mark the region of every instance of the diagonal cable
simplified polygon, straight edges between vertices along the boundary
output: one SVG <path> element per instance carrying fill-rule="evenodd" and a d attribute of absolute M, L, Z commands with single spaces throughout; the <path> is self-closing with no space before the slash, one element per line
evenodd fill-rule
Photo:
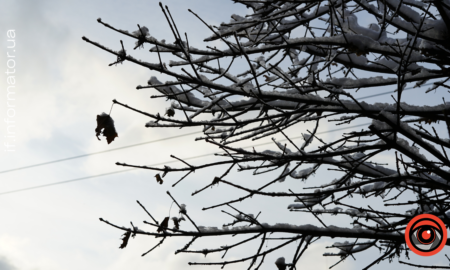
<path fill-rule="evenodd" d="M 117 148 L 96 152 L 81 155 L 65 158 L 37 164 L 6 170 L 0 172 L 0 174 L 8 172 L 20 170 L 35 167 L 51 164 L 55 163 L 74 159 L 103 153 L 108 152 L 125 149 L 125 148 L 129 148 L 142 145 L 147 144 L 178 138 L 195 134 L 199 134 L 203 132 L 194 132 L 170 137 L 151 141 L 135 144 Z M 388 94 L 394 92 L 390 91 L 381 93 L 375 94 L 358 98 L 355 100 L 360 100 Z M 407 87 L 403 91 L 412 89 L 415 87 Z M 420 86 L 426 86 L 434 83 L 427 83 Z M 336 129 L 337 131 L 342 129 Z M 357 127 L 356 125 L 352 127 Z"/>
<path fill-rule="evenodd" d="M 1 171 L 0 170 L 0 174 L 8 172 L 20 170 L 35 167 L 46 165 L 59 162 L 70 160 L 83 157 L 94 155 L 107 152 L 115 151 L 142 145 L 147 144 L 173 139 L 190 135 L 203 133 L 201 132 L 191 132 L 193 133 L 189 133 L 170 137 L 160 139 L 141 143 L 135 144 L 130 145 L 122 147 L 96 152 L 81 155 L 60 159 L 42 163 L 35 164 L 27 166 L 12 169 Z"/>
<path fill-rule="evenodd" d="M 115 174 L 139 169 L 140 168 L 133 168 L 129 169 L 100 174 L 89 176 L 68 180 L 56 182 L 35 186 L 19 189 L 3 192 L 0 193 L 0 196 L 3 195 L 36 189 L 57 185 L 63 184 L 90 179 L 103 176 Z M 355 125 L 353 126 L 340 128 L 321 132 L 315 134 L 320 134 L 338 131 L 340 130 L 349 129 L 370 124 L 371 123 L 365 123 L 363 124 Z M 212 153 L 204 154 L 186 158 L 182 160 L 189 160 L 198 158 L 203 157 L 210 156 L 217 153 L 217 152 Z M 171 163 L 178 162 L 178 160 L 169 160 L 171 161 L 162 162 L 150 165 L 147 165 L 152 167 L 154 166 L 163 165 Z M 250 146 L 242 147 L 244 149 L 252 147 L 265 145 L 274 143 L 272 142 L 273 141 L 269 142 L 258 144 Z M 290 138 L 293 139 L 303 138 L 303 136 L 298 136 Z M 278 142 L 287 141 L 287 139 L 283 139 Z M 193 134 L 195 133 L 190 133 Z"/>

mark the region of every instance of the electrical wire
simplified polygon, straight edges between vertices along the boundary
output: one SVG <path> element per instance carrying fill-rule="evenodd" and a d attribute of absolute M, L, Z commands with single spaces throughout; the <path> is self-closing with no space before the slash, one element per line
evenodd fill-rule
<path fill-rule="evenodd" d="M 74 159 L 93 155 L 125 149 L 146 144 L 149 144 L 162 141 L 167 140 L 183 137 L 195 134 L 202 134 L 202 132 L 191 132 L 193 133 L 189 133 L 170 137 L 151 141 L 135 144 L 117 148 L 96 152 L 81 155 L 60 159 L 42 163 L 35 164 L 27 166 L 1 171 L 0 170 L 0 174 L 29 168 L 41 166 L 55 163 Z M 387 91 L 389 92 L 385 92 L 358 98 L 355 100 L 360 100 L 388 94 L 393 92 L 391 91 Z M 409 87 L 404 89 L 404 91 L 413 89 L 415 87 Z M 421 86 L 425 86 L 433 84 L 434 83 L 426 83 L 428 84 L 424 84 Z"/>
<path fill-rule="evenodd" d="M 36 164 L 4 171 L 0 171 L 0 174 L 13 171 L 34 167 L 50 164 L 59 162 L 78 158 L 102 153 L 114 151 L 137 146 L 182 137 L 201 133 L 203 132 L 192 132 L 194 133 L 189 133 L 156 140 L 126 146 L 102 151 L 87 154 L 66 158 L 43 163 Z M 73 182 L 85 180 L 103 176 L 115 174 L 129 171 L 139 169 L 134 167 L 133 169 L 129 169 L 101 174 L 79 178 L 57 182 L 41 185 L 9 191 L 4 192 L 0 193 L 0 196 L 3 195 L 41 188 Z M 362 124 L 352 126 L 340 128 L 316 133 L 317 135 L 320 134 L 333 132 L 346 129 L 349 129 L 370 124 L 371 123 L 366 123 Z M 362 97 L 361 97 L 356 100 L 360 100 L 388 94 L 394 92 L 390 91 L 381 93 Z M 210 153 L 186 158 L 183 160 L 189 160 L 212 155 L 218 153 Z M 148 166 L 155 166 L 177 162 L 179 160 L 173 160 L 150 165 Z M 270 144 L 273 142 L 266 142 L 268 143 L 263 143 L 245 147 L 242 149 L 264 145 Z M 303 138 L 301 135 L 296 137 L 292 137 L 291 139 Z M 408 87 L 403 90 L 410 90 L 415 87 Z M 430 85 L 434 83 L 429 83 L 427 84 L 423 84 L 422 86 Z M 287 139 L 281 139 L 280 141 L 287 141 Z"/>
<path fill-rule="evenodd" d="M 74 159 L 89 156 L 107 152 L 115 151 L 142 145 L 147 144 L 173 139 L 181 137 L 190 136 L 188 135 L 199 134 L 203 132 L 191 132 L 193 133 L 188 133 L 186 134 L 169 137 L 155 140 L 126 146 L 102 151 L 85 154 L 71 157 L 67 158 L 60 159 L 42 163 L 16 168 L 2 171 L 0 171 L 0 174 L 8 172 L 20 170 L 35 167 L 51 164 L 55 163 Z"/>
<path fill-rule="evenodd" d="M 112 172 L 106 173 L 90 176 L 57 182 L 41 185 L 25 188 L 8 191 L 0 193 L 0 196 L 8 194 L 21 192 L 24 191 L 42 188 L 57 185 L 84 180 L 90 179 L 103 176 L 115 174 L 139 169 L 140 168 L 134 168 Z M 317 135 L 320 134 L 328 133 L 346 129 L 350 129 L 361 126 L 365 126 L 371 123 L 365 123 L 363 124 L 355 125 L 353 126 L 335 129 L 316 133 Z M 189 160 L 213 155 L 220 153 L 215 152 L 211 153 L 190 157 L 182 159 L 184 160 Z M 169 160 L 171 161 L 162 162 L 154 164 L 148 165 L 150 167 L 178 162 L 178 160 Z M 274 142 L 267 142 L 250 146 L 242 147 L 243 149 L 270 144 Z M 294 139 L 303 138 L 303 136 L 297 136 L 289 139 Z M 283 140 L 278 140 L 279 142 L 283 141 L 287 141 L 287 139 L 281 139 Z"/>

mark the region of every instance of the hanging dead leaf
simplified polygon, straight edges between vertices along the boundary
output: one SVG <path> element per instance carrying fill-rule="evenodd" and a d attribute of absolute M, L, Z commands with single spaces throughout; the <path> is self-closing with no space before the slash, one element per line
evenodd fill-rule
<path fill-rule="evenodd" d="M 157 231 L 158 233 L 166 230 L 168 226 L 169 218 L 170 217 L 165 217 L 165 218 L 161 224 L 160 225 Z"/>
<path fill-rule="evenodd" d="M 160 175 L 158 174 L 155 175 L 155 176 L 158 183 L 163 184 L 163 181 Z"/>
<path fill-rule="evenodd" d="M 174 223 L 174 228 L 175 230 L 179 230 L 179 221 L 177 217 L 173 217 L 172 219 Z"/>
<path fill-rule="evenodd" d="M 437 123 L 437 120 L 436 119 L 424 118 L 420 118 L 419 121 L 420 125 L 421 124 L 423 120 L 425 123 L 426 124 Z"/>
<path fill-rule="evenodd" d="M 173 108 L 170 108 L 166 109 L 166 111 L 165 115 L 168 115 L 168 117 L 173 117 L 175 113 L 174 109 Z"/>
<path fill-rule="evenodd" d="M 332 62 L 331 65 L 336 66 L 338 65 L 334 62 Z"/>
<path fill-rule="evenodd" d="M 110 144 L 118 135 L 115 129 L 113 119 L 107 114 L 103 112 L 101 115 L 97 115 L 97 126 L 95 130 L 98 140 L 100 140 L 99 135 L 102 135 L 106 137 L 108 144 Z"/>
<path fill-rule="evenodd" d="M 285 262 L 285 258 L 283 257 L 281 257 L 277 259 L 275 263 L 278 269 L 281 270 L 285 270 L 287 265 Z"/>
<path fill-rule="evenodd" d="M 265 81 L 268 82 L 270 79 L 270 77 L 266 75 L 262 75 L 265 77 Z"/>
<path fill-rule="evenodd" d="M 181 204 L 180 207 L 179 213 L 186 215 L 187 214 L 186 205 L 185 204 Z"/>
<path fill-rule="evenodd" d="M 122 249 L 126 247 L 129 239 L 131 235 L 131 231 L 127 231 L 124 235 L 123 233 L 123 238 L 121 240 L 123 241 L 119 248 Z"/>

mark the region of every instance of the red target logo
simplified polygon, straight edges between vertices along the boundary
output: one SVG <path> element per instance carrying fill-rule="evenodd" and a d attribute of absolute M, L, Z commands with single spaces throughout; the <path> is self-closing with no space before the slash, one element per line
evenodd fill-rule
<path fill-rule="evenodd" d="M 408 224 L 406 228 L 405 235 L 405 239 L 407 244 L 411 251 L 421 256 L 431 256 L 437 254 L 446 245 L 447 237 L 447 230 L 442 220 L 435 216 L 430 214 L 422 214 L 413 218 Z"/>

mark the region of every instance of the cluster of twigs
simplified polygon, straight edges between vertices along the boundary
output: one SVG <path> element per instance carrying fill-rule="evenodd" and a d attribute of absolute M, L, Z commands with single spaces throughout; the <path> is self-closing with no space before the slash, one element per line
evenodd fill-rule
<path fill-rule="evenodd" d="M 291 262 L 277 261 L 277 267 L 293 269 L 308 246 L 321 237 L 349 238 L 350 242 L 334 244 L 339 252 L 323 254 L 327 256 L 340 256 L 341 260 L 372 247 L 378 247 L 384 252 L 364 269 L 367 269 L 385 259 L 391 260 L 406 250 L 403 232 L 408 221 L 419 213 L 432 213 L 448 224 L 450 164 L 446 150 L 450 147 L 449 139 L 439 136 L 435 128 L 444 126 L 450 136 L 450 104 L 431 106 L 406 104 L 402 101 L 407 83 L 415 83 L 416 91 L 429 80 L 436 80 L 427 91 L 448 91 L 450 57 L 450 1 L 384 0 L 335 0 L 323 1 L 301 0 L 233 0 L 252 9 L 254 13 L 244 17 L 233 15 L 232 20 L 217 27 L 210 26 L 192 11 L 188 10 L 211 30 L 211 36 L 204 41 L 220 40 L 226 47 L 200 49 L 190 46 L 187 35 L 181 35 L 168 8 L 160 4 L 174 37 L 174 43 L 167 43 L 150 35 L 148 28 L 139 26 L 134 33 L 118 29 L 98 19 L 99 23 L 135 40 L 135 48 L 151 45 L 150 52 L 158 54 L 159 63 L 150 63 L 134 59 L 123 47 L 117 52 L 84 37 L 86 41 L 116 56 L 115 64 L 127 61 L 173 77 L 174 81 L 162 83 L 153 76 L 143 88 L 153 88 L 160 92 L 152 98 L 168 98 L 172 103 L 165 115 L 146 112 L 114 100 L 119 105 L 149 117 L 148 128 L 203 126 L 203 137 L 196 138 L 221 148 L 228 160 L 195 165 L 178 158 L 186 166 L 177 168 L 160 168 L 120 163 L 116 165 L 148 169 L 163 172 L 186 172 L 180 181 L 196 170 L 223 165 L 229 166 L 224 173 L 194 195 L 213 185 L 221 183 L 245 191 L 248 195 L 208 207 L 203 210 L 226 206 L 230 207 L 238 214 L 230 214 L 235 220 L 222 229 L 200 227 L 185 213 L 197 231 L 164 228 L 155 220 L 146 223 L 160 229 L 161 233 L 128 229 L 103 221 L 122 230 L 133 230 L 134 234 L 162 237 L 161 245 L 165 237 L 192 237 L 191 241 L 177 252 L 202 253 L 223 252 L 251 241 L 261 241 L 255 254 L 236 260 L 191 264 L 220 265 L 251 261 L 250 268 L 259 268 L 267 254 L 300 239 Z M 253 196 L 292 197 L 297 203 L 289 205 L 291 211 L 309 212 L 319 220 L 323 227 L 302 224 L 288 225 L 271 225 L 263 223 L 233 207 L 233 203 L 248 200 Z M 287 177 L 306 180 L 312 179 L 315 172 L 326 165 L 340 172 L 339 177 L 327 184 L 316 187 L 314 192 L 272 192 L 267 189 Z M 317 136 L 319 122 L 332 121 L 342 124 L 348 124 L 360 119 L 369 119 L 373 122 L 368 128 L 343 134 L 341 138 L 326 141 Z M 280 175 L 256 189 L 245 186 L 246 182 L 224 179 L 233 168 L 243 171 L 251 170 L 257 175 L 279 169 Z M 191 244 L 199 237 L 250 234 L 249 238 L 236 244 L 215 249 L 189 250 Z M 389 84 L 397 89 L 392 103 L 368 103 L 358 101 L 353 95 L 360 89 L 369 88 L 376 92 Z M 282 135 L 287 144 L 273 140 L 279 151 L 246 150 L 232 146 L 236 142 L 261 139 L 275 134 Z M 402 214 L 385 207 L 360 207 L 343 202 L 357 194 L 365 197 L 379 197 L 386 206 L 410 205 L 412 209 Z M 346 215 L 354 218 L 354 229 L 328 226 L 319 218 L 319 214 Z M 314 129 L 304 135 L 305 143 L 295 144 L 285 130 L 306 122 L 313 123 Z M 279 238 L 283 243 L 270 249 L 263 249 L 270 233 L 290 233 L 293 237 Z M 372 161 L 382 153 L 393 153 L 396 162 L 389 167 Z M 359 14 L 371 15 L 373 22 L 367 27 L 358 24 Z M 166 65 L 162 60 L 164 52 L 180 58 Z M 247 66 L 239 75 L 234 71 L 239 60 Z M 310 147 L 314 139 L 321 144 L 315 150 Z M 172 117 L 176 111 L 181 112 L 182 118 Z M 208 120 L 196 120 L 200 116 L 209 116 Z M 405 194 L 416 195 L 415 201 Z M 235 226 L 239 222 L 251 226 Z"/>

